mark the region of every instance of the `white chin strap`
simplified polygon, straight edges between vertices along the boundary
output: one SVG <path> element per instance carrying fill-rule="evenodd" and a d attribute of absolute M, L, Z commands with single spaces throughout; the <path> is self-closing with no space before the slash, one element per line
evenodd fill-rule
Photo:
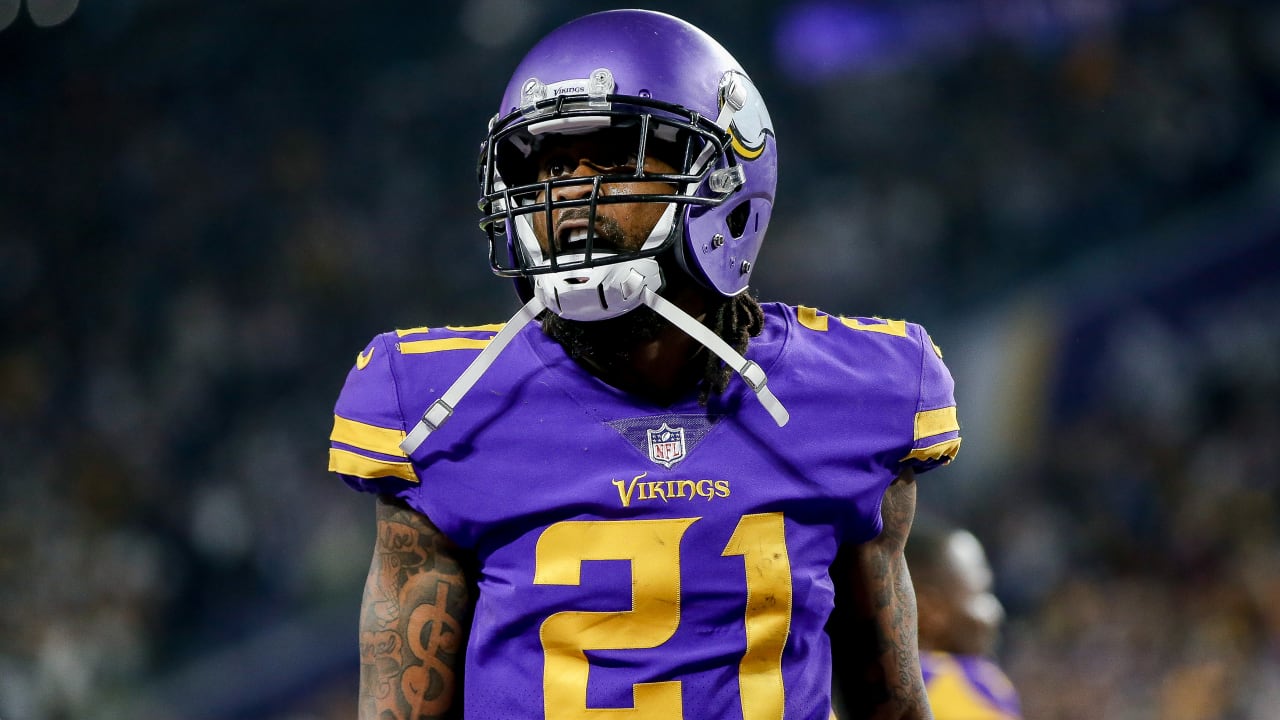
<path fill-rule="evenodd" d="M 415 452 L 430 434 L 439 428 L 452 414 L 457 404 L 487 370 L 515 336 L 545 308 L 541 300 L 536 296 L 523 306 L 505 325 L 439 399 L 432 403 L 420 420 L 399 445 L 400 449 L 409 455 Z"/>
<path fill-rule="evenodd" d="M 444 394 L 430 406 L 399 446 L 408 455 L 412 455 L 430 435 L 449 419 L 458 403 L 488 369 L 516 335 L 546 307 L 540 298 L 535 296 L 513 316 Z M 780 428 L 789 422 L 789 413 L 767 386 L 767 377 L 758 364 L 745 358 L 721 338 L 693 317 L 646 286 L 642 285 L 638 289 L 640 301 L 709 349 L 734 370 L 755 393 L 762 405 Z"/>
<path fill-rule="evenodd" d="M 745 358 L 715 333 L 677 306 L 646 287 L 642 295 L 643 302 L 663 317 L 712 351 L 742 378 L 745 383 L 753 390 L 764 408 L 779 427 L 785 426 L 789 420 L 789 413 L 767 386 L 767 377 L 758 364 Z"/>

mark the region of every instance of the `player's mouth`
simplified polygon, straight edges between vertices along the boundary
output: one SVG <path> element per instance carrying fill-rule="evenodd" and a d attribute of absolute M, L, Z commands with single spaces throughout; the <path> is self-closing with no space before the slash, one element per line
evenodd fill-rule
<path fill-rule="evenodd" d="M 559 253 L 585 251 L 590 235 L 592 252 L 617 252 L 616 243 L 612 241 L 607 230 L 602 223 L 598 223 L 594 234 L 585 219 L 568 219 L 561 222 L 557 228 L 556 237 L 556 246 Z"/>

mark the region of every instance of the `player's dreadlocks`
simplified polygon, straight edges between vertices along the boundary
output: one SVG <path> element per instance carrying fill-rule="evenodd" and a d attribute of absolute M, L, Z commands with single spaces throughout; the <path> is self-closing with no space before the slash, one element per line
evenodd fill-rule
<path fill-rule="evenodd" d="M 587 322 L 577 322 L 563 319 L 550 312 L 543 314 L 542 325 L 545 333 L 559 342 L 571 357 L 610 372 L 627 366 L 629 350 L 635 342 L 655 339 L 659 331 L 666 326 L 667 321 L 648 307 L 642 306 L 624 315 L 606 320 Z M 746 291 L 736 296 L 720 301 L 709 310 L 705 321 L 706 325 L 739 353 L 745 353 L 750 339 L 763 331 L 764 314 L 757 300 Z M 724 393 L 734 372 L 713 353 L 704 351 L 705 362 L 699 397 L 700 404 L 706 405 L 712 396 Z"/>
<path fill-rule="evenodd" d="M 763 330 L 764 316 L 761 306 L 749 292 L 743 292 L 724 301 L 708 315 L 708 324 L 710 329 L 741 354 L 745 354 L 750 338 L 759 334 Z M 707 352 L 704 378 L 701 384 L 699 402 L 705 406 L 712 395 L 718 395 L 724 392 L 734 373 L 716 354 Z"/>

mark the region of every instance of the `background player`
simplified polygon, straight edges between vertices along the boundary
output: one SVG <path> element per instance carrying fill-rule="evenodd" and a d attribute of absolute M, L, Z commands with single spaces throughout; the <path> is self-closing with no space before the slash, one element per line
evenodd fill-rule
<path fill-rule="evenodd" d="M 915 526 L 906 547 L 906 555 L 917 597 L 922 668 L 931 705 L 936 720 L 1009 720 L 1021 717 L 1019 698 L 1012 684 L 993 659 L 999 630 L 1004 618 L 1003 607 L 992 591 L 992 573 L 982 544 L 971 532 L 922 516 Z"/>
<path fill-rule="evenodd" d="M 842 644 L 843 689 L 881 717 L 929 717 L 916 650 L 914 597 L 902 552 L 915 509 L 914 474 L 950 461 L 960 443 L 950 376 L 923 328 L 900 321 L 834 317 L 810 308 L 757 303 L 746 288 L 772 209 L 778 163 L 771 119 L 751 79 L 719 44 L 686 22 L 648 11 L 615 11 L 580 18 L 543 38 L 516 69 L 487 137 L 481 164 L 484 220 L 496 272 L 514 278 L 524 306 L 505 326 L 417 328 L 380 335 L 360 353 L 336 405 L 330 466 L 354 487 L 378 494 L 378 538 L 365 590 L 361 624 L 361 717 L 441 717 L 464 706 L 469 717 L 581 718 L 606 713 L 638 718 L 825 718 L 830 714 L 828 616 L 867 631 L 865 642 Z"/>

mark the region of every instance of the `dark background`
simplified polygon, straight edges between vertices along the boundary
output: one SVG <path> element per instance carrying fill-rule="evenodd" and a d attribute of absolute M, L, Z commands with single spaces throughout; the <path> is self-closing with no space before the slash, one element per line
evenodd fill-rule
<path fill-rule="evenodd" d="M 354 716 L 357 605 L 372 546 L 372 503 L 324 472 L 333 401 L 353 358 L 373 334 L 393 327 L 501 322 L 517 307 L 510 285 L 489 275 L 475 208 L 475 151 L 516 60 L 539 35 L 603 2 L 248 0 L 0 0 L 0 718 L 327 720 Z M 1280 701 L 1280 4 L 1257 0 L 1016 0 L 776 1 L 645 2 L 681 15 L 715 35 L 749 70 L 770 106 L 782 154 L 776 215 L 754 277 L 759 295 L 840 313 L 905 317 L 928 326 L 956 376 L 965 447 L 953 467 L 921 478 L 921 509 L 968 525 L 988 547 L 1009 617 L 1000 658 L 1022 693 L 1028 718 L 1273 718 Z"/>

